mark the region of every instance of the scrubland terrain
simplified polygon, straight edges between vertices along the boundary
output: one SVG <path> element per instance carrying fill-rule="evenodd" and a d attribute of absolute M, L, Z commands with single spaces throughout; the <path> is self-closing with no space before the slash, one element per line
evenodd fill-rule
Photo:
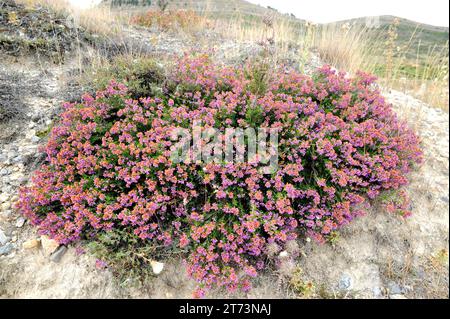
<path fill-rule="evenodd" d="M 185 251 L 160 249 L 151 244 L 146 248 L 121 248 L 121 241 L 114 237 L 95 240 L 84 239 L 68 245 L 60 245 L 38 232 L 16 207 L 20 186 L 30 185 L 30 177 L 47 159 L 41 148 L 46 145 L 52 127 L 58 125 L 65 101 L 78 102 L 86 91 L 92 94 L 106 86 L 112 78 L 124 83 L 138 93 L 159 90 L 152 84 L 166 81 L 166 70 L 173 68 L 175 59 L 186 53 L 207 52 L 215 63 L 228 66 L 242 65 L 259 56 L 271 67 L 282 65 L 308 75 L 326 63 L 352 74 L 359 70 L 377 74 L 381 91 L 396 112 L 419 137 L 424 161 L 409 173 L 409 183 L 405 190 L 410 199 L 408 206 L 411 216 L 406 218 L 399 214 L 387 212 L 382 198 L 374 199 L 365 214 L 330 235 L 325 243 L 319 243 L 305 235 L 290 241 L 253 281 L 253 288 L 247 292 L 212 288 L 206 297 L 279 298 L 448 298 L 449 196 L 448 32 L 448 28 L 418 25 L 410 21 L 382 16 L 376 29 L 368 28 L 363 19 L 326 25 L 316 25 L 242 1 L 234 1 L 223 8 L 220 1 L 170 1 L 166 9 L 163 2 L 149 6 L 112 6 L 111 1 L 87 11 L 69 10 L 66 3 L 48 0 L 0 0 L 0 298 L 191 298 L 197 283 L 186 274 Z M 155 271 L 152 258 L 164 264 L 163 271 Z"/>

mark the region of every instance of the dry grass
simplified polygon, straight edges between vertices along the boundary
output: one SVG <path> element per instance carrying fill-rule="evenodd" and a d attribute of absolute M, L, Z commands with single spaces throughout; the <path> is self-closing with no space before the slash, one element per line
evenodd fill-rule
<path fill-rule="evenodd" d="M 191 10 L 176 10 L 166 11 L 150 10 L 145 12 L 140 12 L 131 16 L 131 17 L 128 23 L 145 27 L 155 27 L 163 31 L 172 31 L 193 33 L 210 28 L 209 27 L 209 20 L 204 16 L 198 14 Z"/>
<path fill-rule="evenodd" d="M 418 40 L 420 32 L 418 26 L 409 36 L 409 41 L 399 43 L 398 32 L 399 22 L 394 20 L 389 28 L 382 30 L 374 29 L 361 24 L 331 24 L 320 26 L 309 23 L 299 23 L 291 18 L 274 13 L 268 16 L 251 16 L 237 12 L 230 18 L 217 17 L 213 19 L 213 29 L 227 37 L 240 42 L 254 42 L 266 45 L 271 43 L 275 49 L 274 55 L 283 55 L 293 46 L 299 47 L 298 56 L 300 64 L 308 59 L 310 50 L 317 52 L 323 61 L 340 69 L 353 73 L 360 70 L 379 75 L 379 82 L 383 87 L 392 88 L 413 96 L 431 105 L 448 111 L 449 96 L 448 83 L 449 64 L 448 59 L 448 45 L 443 47 L 431 47 L 421 46 Z M 417 51 L 417 56 L 415 60 L 409 56 L 412 51 Z M 211 17 L 205 10 L 204 15 Z"/>
<path fill-rule="evenodd" d="M 426 51 L 421 58 L 422 62 L 417 61 L 412 67 L 413 76 L 407 77 L 402 74 L 399 66 L 395 69 L 392 77 L 384 81 L 385 86 L 387 86 L 398 89 L 417 98 L 430 105 L 438 107 L 448 112 L 449 108 L 449 91 L 448 87 L 449 83 L 449 63 L 447 55 L 449 47 L 448 44 L 444 47 L 439 49 L 437 47 L 429 48 L 425 48 Z M 419 54 L 421 48 L 419 47 L 417 50 Z M 402 65 L 401 61 L 398 65 Z"/>
<path fill-rule="evenodd" d="M 448 44 L 441 48 L 435 47 L 420 47 L 420 41 L 416 50 L 417 54 L 415 61 L 408 57 L 408 53 L 412 51 L 419 30 L 417 29 L 412 33 L 408 42 L 399 47 L 397 39 L 398 35 L 397 30 L 398 22 L 394 22 L 383 34 L 375 34 L 371 29 L 358 25 L 329 25 L 321 28 L 312 42 L 312 47 L 316 49 L 322 59 L 327 63 L 351 73 L 360 70 L 376 74 L 380 77 L 379 83 L 385 87 L 396 89 L 419 99 L 431 105 L 448 111 L 449 96 L 448 83 L 449 77 Z"/>
<path fill-rule="evenodd" d="M 370 53 L 368 49 L 372 45 L 368 34 L 372 31 L 366 27 L 332 24 L 318 28 L 316 35 L 312 41 L 311 45 L 318 53 L 323 60 L 336 67 L 352 73 L 356 71 L 371 68 L 371 64 Z"/>
<path fill-rule="evenodd" d="M 212 30 L 227 38 L 240 42 L 251 42 L 274 48 L 273 56 L 282 56 L 293 47 L 297 48 L 299 65 L 308 60 L 311 50 L 316 51 L 324 62 L 352 73 L 360 70 L 377 74 L 380 78 L 379 83 L 386 88 L 393 88 L 415 97 L 431 105 L 448 111 L 449 95 L 449 76 L 448 45 L 442 48 L 422 46 L 415 41 L 419 30 L 415 30 L 406 44 L 398 46 L 398 22 L 394 21 L 390 27 L 381 34 L 375 36 L 373 30 L 362 25 L 354 24 L 350 25 L 334 24 L 323 26 L 299 22 L 294 19 L 275 13 L 263 16 L 245 14 L 238 11 L 229 16 L 222 16 L 211 12 L 207 2 L 202 12 L 192 13 L 188 11 L 154 12 L 146 18 L 138 8 L 122 10 L 111 9 L 107 6 L 98 6 L 87 10 L 73 9 L 66 0 L 16 0 L 29 6 L 40 5 L 50 7 L 55 11 L 70 16 L 81 26 L 91 33 L 114 39 L 120 42 L 127 24 L 138 16 L 143 17 L 146 23 L 156 23 L 173 32 L 192 33 L 204 30 Z M 412 45 L 417 45 L 417 55 L 415 62 L 408 54 L 413 50 Z"/>
<path fill-rule="evenodd" d="M 435 299 L 448 298 L 449 293 L 448 286 L 448 249 L 442 249 L 425 258 L 419 258 L 411 251 L 409 252 L 399 260 L 395 261 L 389 257 L 385 264 L 381 265 L 382 275 L 385 280 L 395 282 L 405 287 L 413 288 L 404 293 L 409 298 L 422 298 Z"/>

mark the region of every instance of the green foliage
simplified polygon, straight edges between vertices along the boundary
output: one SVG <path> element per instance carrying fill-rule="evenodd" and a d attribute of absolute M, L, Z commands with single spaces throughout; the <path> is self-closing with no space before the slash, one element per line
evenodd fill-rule
<path fill-rule="evenodd" d="M 109 83 L 111 79 L 124 83 L 128 88 L 133 98 L 138 98 L 144 96 L 152 96 L 156 94 L 160 91 L 160 88 L 165 79 L 164 72 L 154 59 L 145 57 L 141 58 L 134 58 L 127 56 L 118 56 L 107 67 L 95 70 L 95 77 L 91 80 L 96 89 L 104 89 Z"/>
<path fill-rule="evenodd" d="M 113 273 L 118 280 L 122 283 L 128 280 L 136 280 L 142 282 L 153 276 L 152 270 L 148 262 L 149 257 L 153 255 L 156 247 L 148 243 L 144 245 L 134 236 L 126 230 L 114 229 L 98 235 L 95 240 L 88 243 L 87 248 L 100 260 L 106 263 L 106 265 Z"/>
<path fill-rule="evenodd" d="M 251 81 L 248 85 L 248 90 L 252 93 L 258 96 L 264 95 L 268 88 L 269 72 L 269 64 L 262 62 L 253 64 L 255 65 L 251 68 L 246 70 L 246 78 Z"/>
<path fill-rule="evenodd" d="M 314 290 L 314 286 L 313 283 L 309 281 L 305 281 L 303 278 L 303 272 L 301 268 L 297 267 L 293 273 L 289 283 L 290 283 L 290 286 L 295 293 L 300 297 L 309 297 L 313 294 Z"/>
<path fill-rule="evenodd" d="M 247 124 L 251 127 L 258 127 L 263 123 L 264 119 L 264 112 L 260 105 L 252 105 L 247 108 L 245 117 Z"/>
<path fill-rule="evenodd" d="M 38 136 L 40 138 L 44 138 L 48 137 L 54 125 L 54 123 L 51 123 L 49 126 L 42 130 L 36 132 L 36 136 Z"/>

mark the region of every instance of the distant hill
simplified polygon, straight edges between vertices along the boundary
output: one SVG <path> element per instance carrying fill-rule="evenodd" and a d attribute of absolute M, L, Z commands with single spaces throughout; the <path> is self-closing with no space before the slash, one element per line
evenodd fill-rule
<path fill-rule="evenodd" d="M 399 23 L 397 29 L 398 36 L 397 41 L 400 44 L 404 44 L 408 43 L 412 50 L 417 50 L 419 43 L 422 48 L 427 48 L 435 46 L 438 48 L 444 47 L 449 40 L 449 28 L 430 25 L 421 23 L 398 17 L 386 15 L 387 16 L 368 17 L 364 17 L 330 23 L 327 25 L 338 24 L 365 25 L 367 21 L 378 21 L 380 31 L 386 31 L 394 22 L 397 19 Z"/>
<path fill-rule="evenodd" d="M 407 59 L 413 59 L 417 56 L 417 52 L 424 53 L 434 47 L 439 50 L 446 47 L 449 39 L 449 28 L 424 24 L 398 17 L 385 15 L 387 16 L 370 17 L 371 19 L 376 18 L 379 24 L 379 28 L 374 30 L 380 32 L 373 32 L 378 38 L 386 36 L 386 30 L 394 23 L 395 19 L 399 19 L 399 24 L 397 28 L 398 37 L 396 42 L 401 46 L 407 46 L 408 50 Z M 307 21 L 297 18 L 291 14 L 283 14 L 272 8 L 254 4 L 244 0 L 170 0 L 167 9 L 188 9 L 208 14 L 218 18 L 226 19 L 239 15 L 251 20 L 270 14 L 283 18 L 289 18 L 291 23 L 302 25 Z M 111 4 L 112 1 L 126 3 L 136 3 L 141 5 L 141 8 L 135 10 L 142 10 L 142 4 L 148 8 L 157 8 L 157 0 L 105 0 L 103 4 Z M 358 25 L 364 27 L 367 20 L 366 16 L 359 18 L 341 21 L 325 24 L 319 24 L 319 27 L 324 27 L 335 24 L 347 24 Z M 146 5 L 151 2 L 150 6 Z"/>
<path fill-rule="evenodd" d="M 168 10 L 173 9 L 190 9 L 198 12 L 217 13 L 222 17 L 227 15 L 230 16 L 238 13 L 244 15 L 263 16 L 270 13 L 282 16 L 289 16 L 293 17 L 293 15 L 283 14 L 280 13 L 275 9 L 254 4 L 244 0 L 169 0 L 169 3 L 167 7 Z M 148 0 L 105 0 L 101 3 L 108 5 L 115 3 L 130 4 L 130 6 L 136 5 L 151 8 L 157 8 L 157 0 L 150 1 Z M 151 6 L 147 4 L 151 2 Z"/>

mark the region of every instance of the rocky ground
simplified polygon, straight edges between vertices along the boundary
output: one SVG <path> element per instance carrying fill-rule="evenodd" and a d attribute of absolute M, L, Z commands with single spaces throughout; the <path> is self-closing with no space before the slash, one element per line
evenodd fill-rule
<path fill-rule="evenodd" d="M 292 249 L 300 252 L 299 257 L 290 258 L 288 253 L 285 266 L 275 271 L 270 271 L 258 278 L 253 291 L 236 297 L 273 298 L 448 298 L 449 200 L 449 114 L 396 91 L 386 91 L 385 95 L 393 104 L 399 115 L 407 120 L 422 138 L 426 162 L 411 175 L 411 185 L 407 188 L 412 200 L 412 217 L 406 219 L 385 213 L 376 204 L 367 215 L 360 218 L 344 229 L 334 243 L 322 245 L 309 241 L 299 241 Z M 131 281 L 118 284 L 108 269 L 97 270 L 95 258 L 78 247 L 57 247 L 44 238 L 40 238 L 32 227 L 14 209 L 18 188 L 28 182 L 31 173 L 44 159 L 39 147 L 45 144 L 45 134 L 61 110 L 61 102 L 74 91 L 65 84 L 79 59 L 75 57 L 60 65 L 38 64 L 32 59 L 14 60 L 2 57 L 0 64 L 0 106 L 3 111 L 0 124 L 0 298 L 110 298 L 133 297 L 172 298 L 190 297 L 194 284 L 185 274 L 181 260 L 166 260 L 164 270 L 150 282 L 140 285 Z M 258 44 L 238 43 L 211 35 L 198 40 L 188 35 L 165 34 L 152 30 L 129 30 L 130 41 L 140 44 L 140 51 L 155 56 L 180 53 L 193 47 L 212 50 L 215 58 L 226 63 L 238 63 L 262 49 Z M 285 55 L 284 63 L 295 64 L 295 49 Z M 213 291 L 210 297 L 228 297 L 224 291 Z M 315 57 L 307 66 L 307 70 L 314 68 L 319 62 Z M 294 275 L 297 285 L 292 285 Z"/>

